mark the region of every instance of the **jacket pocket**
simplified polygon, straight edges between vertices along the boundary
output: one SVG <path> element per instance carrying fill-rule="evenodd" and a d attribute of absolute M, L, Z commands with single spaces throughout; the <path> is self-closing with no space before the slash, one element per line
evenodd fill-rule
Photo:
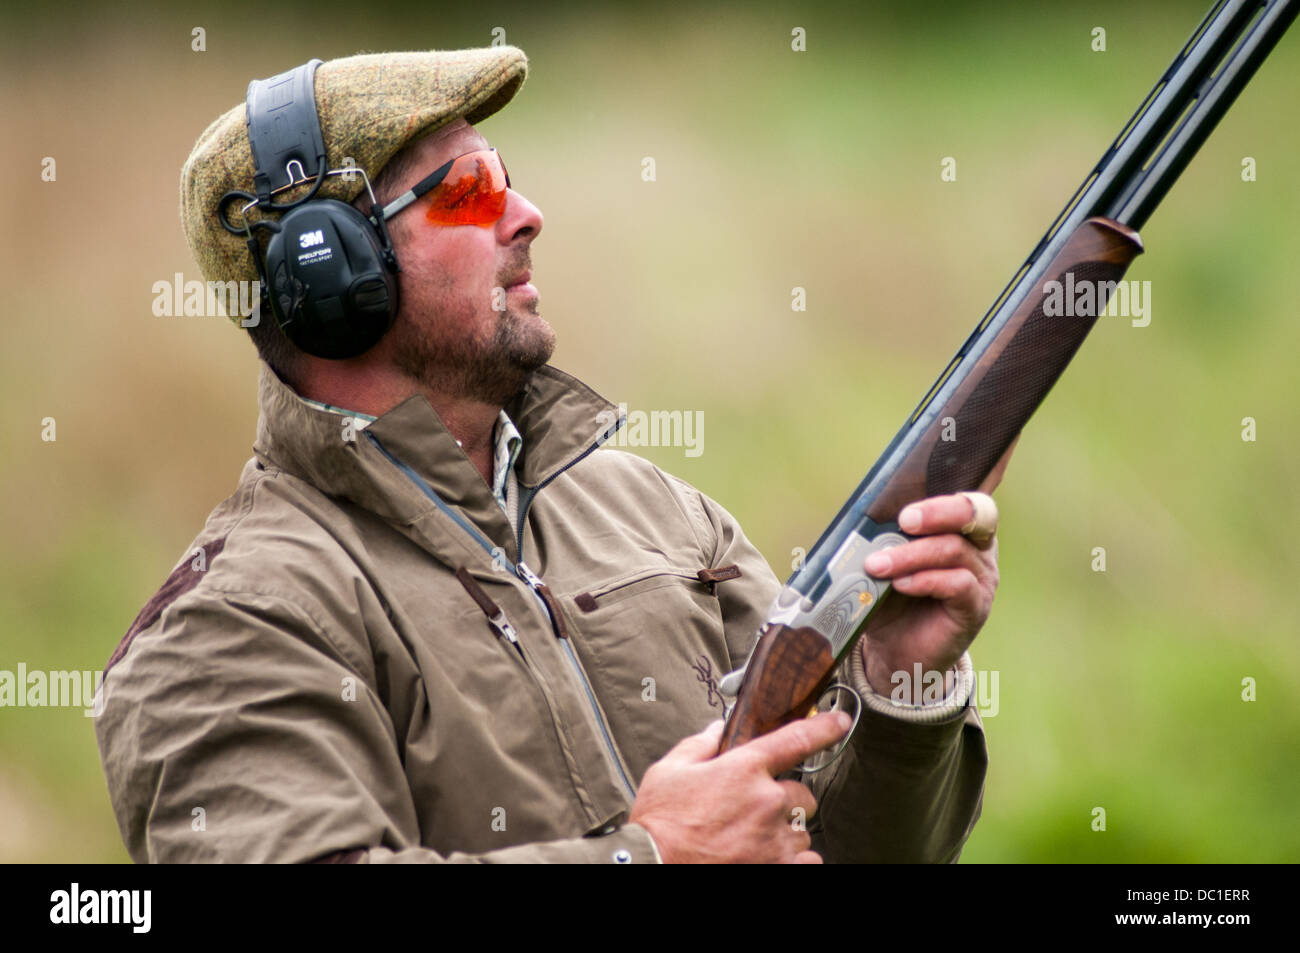
<path fill-rule="evenodd" d="M 573 641 L 635 781 L 684 736 L 700 731 L 711 721 L 722 717 L 724 705 L 716 683 L 726 672 L 728 656 L 722 614 L 715 588 L 741 575 L 734 567 L 660 567 L 633 571 L 560 599 L 570 624 Z"/>
<path fill-rule="evenodd" d="M 680 580 L 698 583 L 710 595 L 715 595 L 717 583 L 739 577 L 741 573 L 736 565 L 716 569 L 708 568 L 694 569 L 674 568 L 645 570 L 631 573 L 591 590 L 577 594 L 573 600 L 578 609 L 585 613 L 590 613 L 624 599 L 632 598 L 655 589 L 678 585 Z"/>

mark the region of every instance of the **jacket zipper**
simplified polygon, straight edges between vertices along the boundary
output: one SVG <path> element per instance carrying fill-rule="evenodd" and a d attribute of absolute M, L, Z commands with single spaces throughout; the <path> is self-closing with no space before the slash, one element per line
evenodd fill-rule
<path fill-rule="evenodd" d="M 567 658 L 588 699 L 590 709 L 597 723 L 609 757 L 614 765 L 630 799 L 635 800 L 636 793 L 615 747 L 609 728 L 597 702 L 592 686 L 572 646 L 571 641 L 562 630 L 562 619 L 557 606 L 553 608 L 543 594 L 543 582 L 523 561 L 524 530 L 528 508 L 539 492 L 563 473 L 593 453 L 625 423 L 625 418 L 619 417 L 614 426 L 604 433 L 589 447 L 527 493 L 520 490 L 516 531 L 517 573 L 530 587 L 546 609 Z"/>
<path fill-rule="evenodd" d="M 553 606 L 549 591 L 540 578 L 521 560 L 516 565 L 517 573 L 530 587 L 547 613 L 562 649 L 587 698 L 591 710 L 594 715 L 607 751 L 630 797 L 635 801 L 635 790 L 618 755 L 605 719 L 600 709 L 592 687 L 583 669 L 564 628 L 558 605 Z"/>
<path fill-rule="evenodd" d="M 571 460 L 530 492 L 524 493 L 521 489 L 516 531 L 518 563 L 511 565 L 477 529 L 448 506 L 418 473 L 390 453 L 371 432 L 364 431 L 370 442 L 408 477 L 441 510 L 478 542 L 485 552 L 502 561 L 529 587 L 551 621 L 553 631 L 563 646 L 564 653 L 587 698 L 590 710 L 599 728 L 606 750 L 630 799 L 635 800 L 635 791 L 614 745 L 610 731 L 598 704 L 592 687 L 568 639 L 562 632 L 562 623 L 540 591 L 545 585 L 522 561 L 524 527 L 528 508 L 538 492 L 564 472 L 591 454 L 623 424 L 624 418 L 620 417 L 616 425 L 578 456 Z M 522 647 L 517 645 L 522 656 Z"/>

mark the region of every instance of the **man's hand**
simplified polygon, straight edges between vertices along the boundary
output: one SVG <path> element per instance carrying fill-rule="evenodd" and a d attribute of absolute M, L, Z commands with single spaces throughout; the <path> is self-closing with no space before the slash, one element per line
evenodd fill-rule
<path fill-rule="evenodd" d="M 724 723 L 720 719 L 701 732 L 684 739 L 646 771 L 629 819 L 649 831 L 666 863 L 821 863 L 821 856 L 809 849 L 812 840 L 804 827 L 818 807 L 808 787 L 796 781 L 775 781 L 775 776 L 793 768 L 814 753 L 835 744 L 846 735 L 852 723 L 846 713 L 836 712 L 799 720 L 716 757 Z"/>
<path fill-rule="evenodd" d="M 923 678 L 930 672 L 944 673 L 944 693 L 952 689 L 950 670 L 974 639 L 990 613 L 998 581 L 997 540 L 994 536 L 983 549 L 960 533 L 975 515 L 973 503 L 963 495 L 956 494 L 930 498 L 904 507 L 899 518 L 901 528 L 910 535 L 923 537 L 869 556 L 864 569 L 873 577 L 891 580 L 893 591 L 869 622 L 860 645 L 868 681 L 877 693 L 888 696 L 899 688 L 893 673 L 907 673 L 902 700 L 913 704 L 922 702 L 923 684 L 914 684 L 914 666 L 920 662 Z M 999 484 L 1015 445 L 1014 441 L 979 490 L 987 495 Z"/>

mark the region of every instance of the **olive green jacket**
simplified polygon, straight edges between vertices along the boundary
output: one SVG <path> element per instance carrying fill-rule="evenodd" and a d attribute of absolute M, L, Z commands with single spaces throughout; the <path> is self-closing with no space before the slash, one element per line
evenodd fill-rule
<path fill-rule="evenodd" d="M 507 513 L 423 396 L 410 398 L 367 426 L 305 404 L 263 364 L 257 443 L 234 494 L 216 509 L 180 564 L 141 612 L 108 663 L 96 729 L 112 802 L 127 847 L 135 861 L 654 861 L 659 855 L 647 831 L 626 821 L 641 776 L 678 741 L 722 716 L 717 679 L 743 662 L 779 582 L 726 510 L 638 456 L 599 447 L 613 408 L 581 383 L 547 366 L 506 410 L 524 435 Z M 974 707 L 941 724 L 917 725 L 867 710 L 838 765 L 809 778 L 821 806 L 809 829 L 827 860 L 955 860 L 979 813 L 987 751 Z"/>

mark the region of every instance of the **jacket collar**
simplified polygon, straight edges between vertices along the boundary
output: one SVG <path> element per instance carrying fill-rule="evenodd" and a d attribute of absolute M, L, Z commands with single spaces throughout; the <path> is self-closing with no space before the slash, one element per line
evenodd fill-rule
<path fill-rule="evenodd" d="M 255 452 L 261 460 L 302 479 L 328 495 L 349 500 L 389 520 L 408 522 L 430 506 L 427 497 L 347 418 L 306 403 L 262 361 L 259 384 L 259 415 Z M 505 408 L 524 440 L 515 468 L 524 493 L 535 490 L 611 435 L 619 410 L 572 376 L 548 365 L 535 372 L 517 396 Z M 492 538 L 511 529 L 487 484 L 424 396 L 415 394 L 364 427 L 386 451 L 421 477 L 445 503 L 458 508 Z"/>

